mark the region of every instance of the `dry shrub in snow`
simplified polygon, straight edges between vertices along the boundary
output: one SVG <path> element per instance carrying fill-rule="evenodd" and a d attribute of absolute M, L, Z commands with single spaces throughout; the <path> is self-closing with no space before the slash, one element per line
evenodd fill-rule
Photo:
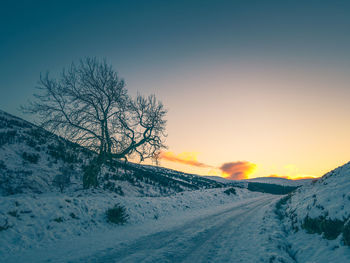
<path fill-rule="evenodd" d="M 111 208 L 106 211 L 107 221 L 111 223 L 118 224 L 122 224 L 126 223 L 129 216 L 127 215 L 125 207 L 122 206 L 118 204 Z"/>

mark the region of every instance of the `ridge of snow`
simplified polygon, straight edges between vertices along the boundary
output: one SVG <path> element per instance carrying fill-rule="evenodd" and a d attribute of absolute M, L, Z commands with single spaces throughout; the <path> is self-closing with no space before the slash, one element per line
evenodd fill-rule
<path fill-rule="evenodd" d="M 287 216 L 283 221 L 285 227 L 289 233 L 288 239 L 296 252 L 296 259 L 300 262 L 305 262 L 306 257 L 311 262 L 325 263 L 332 262 L 350 262 L 350 248 L 344 245 L 342 233 L 340 233 L 336 239 L 332 240 L 325 239 L 324 234 L 309 234 L 302 226 L 306 217 L 313 219 L 324 218 L 328 220 L 339 220 L 345 222 L 350 220 L 350 162 L 349 162 L 327 173 L 319 179 L 301 187 L 291 194 L 289 199 L 284 207 Z"/>

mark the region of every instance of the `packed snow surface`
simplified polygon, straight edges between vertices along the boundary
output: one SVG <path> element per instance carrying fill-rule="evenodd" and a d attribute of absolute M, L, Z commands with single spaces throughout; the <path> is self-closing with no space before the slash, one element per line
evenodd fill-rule
<path fill-rule="evenodd" d="M 256 194 L 255 197 L 249 193 L 239 193 L 234 196 L 224 196 L 212 189 L 208 191 L 194 191 L 172 198 L 170 202 L 158 197 L 152 202 L 146 199 L 142 204 L 142 208 L 131 213 L 132 222 L 126 225 L 120 226 L 106 225 L 97 231 L 88 231 L 80 236 L 74 236 L 68 235 L 55 242 L 46 242 L 31 248 L 9 251 L 12 248 L 3 249 L 1 256 L 6 262 L 145 262 L 294 262 L 289 253 L 288 244 L 284 242 L 284 236 L 273 213 L 274 204 L 279 197 L 265 194 Z M 78 226 L 71 224 L 67 221 L 62 222 L 62 227 L 72 232 Z M 163 213 L 157 219 L 149 217 L 157 213 Z M 142 202 L 133 200 L 130 205 Z M 150 210 L 148 216 L 142 213 Z M 61 228 L 58 232 L 65 233 Z M 192 206 L 186 209 L 187 205 Z"/>
<path fill-rule="evenodd" d="M 225 188 L 188 191 L 165 197 L 146 197 L 120 196 L 114 193 L 101 190 L 85 190 L 63 194 L 56 193 L 34 194 L 19 194 L 0 198 L 0 223 L 7 224 L 8 229 L 0 232 L 0 254 L 8 252 L 14 253 L 23 249 L 36 247 L 68 237 L 77 236 L 93 231 L 106 231 L 119 227 L 107 222 L 105 211 L 117 204 L 124 206 L 130 217 L 128 224 L 135 225 L 148 220 L 156 220 L 164 217 L 173 216 L 188 212 L 195 213 L 201 209 L 218 207 L 250 198 L 265 196 L 260 193 L 252 193 L 245 189 L 237 189 L 235 195 L 224 194 Z"/>

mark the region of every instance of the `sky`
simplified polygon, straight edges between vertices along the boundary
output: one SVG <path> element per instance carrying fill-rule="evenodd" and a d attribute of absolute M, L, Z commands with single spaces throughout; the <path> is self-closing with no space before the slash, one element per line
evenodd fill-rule
<path fill-rule="evenodd" d="M 161 154 L 161 165 L 182 171 L 204 175 L 216 175 L 237 179 L 268 176 L 279 176 L 292 178 L 321 176 L 328 171 L 349 161 L 350 153 L 350 86 L 350 33 L 350 1 L 252 1 L 248 0 L 236 1 L 87 1 L 6 1 L 1 1 L 0 16 L 0 109 L 30 120 L 30 116 L 20 113 L 19 107 L 31 99 L 41 72 L 49 71 L 53 74 L 57 74 L 72 62 L 87 56 L 105 58 L 125 80 L 130 94 L 155 94 L 168 109 L 167 141 L 168 149 Z"/>

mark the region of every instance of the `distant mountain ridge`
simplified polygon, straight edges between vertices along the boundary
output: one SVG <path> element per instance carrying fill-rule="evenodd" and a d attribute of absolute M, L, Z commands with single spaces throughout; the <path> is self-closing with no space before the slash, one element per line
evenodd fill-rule
<path fill-rule="evenodd" d="M 232 184 L 254 182 L 259 183 L 274 184 L 286 186 L 301 186 L 309 183 L 313 181 L 313 179 L 304 179 L 294 180 L 278 177 L 260 177 L 248 179 L 240 180 L 233 180 L 217 176 L 205 176 L 206 178 L 217 181 L 218 182 L 228 184 Z"/>
<path fill-rule="evenodd" d="M 278 177 L 256 177 L 258 178 L 253 178 L 245 180 L 242 181 L 246 181 L 253 182 L 264 183 L 277 184 L 287 186 L 300 186 L 305 185 L 310 183 L 315 179 L 302 179 L 294 180 Z"/>

